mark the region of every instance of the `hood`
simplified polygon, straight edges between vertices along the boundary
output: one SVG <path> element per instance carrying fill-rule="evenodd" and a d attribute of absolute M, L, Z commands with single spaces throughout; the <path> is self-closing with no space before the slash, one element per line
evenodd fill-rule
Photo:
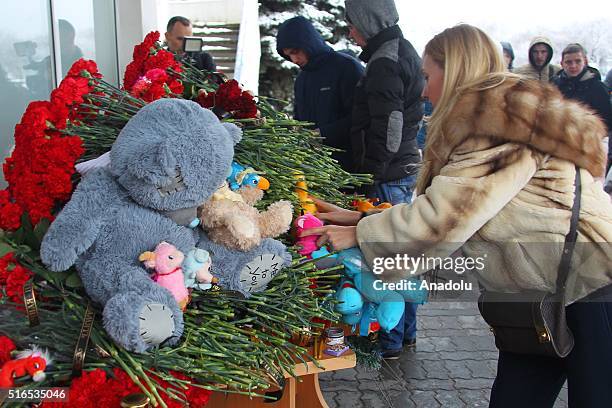
<path fill-rule="evenodd" d="M 586 67 L 589 72 L 593 74 L 593 77 L 597 79 L 599 81 L 601 81 L 601 75 L 600 71 L 596 68 L 595 68 L 588 65 Z"/>
<path fill-rule="evenodd" d="M 526 145 L 540 152 L 569 161 L 587 170 L 595 177 L 601 177 L 604 172 L 607 159 L 607 153 L 602 142 L 607 133 L 605 125 L 597 115 L 576 101 L 566 99 L 554 85 L 508 77 L 501 85 L 482 91 L 467 92 L 458 98 L 447 119 L 444 128 L 444 138 L 433 139 L 425 151 L 423 163 L 419 176 L 419 191 L 423 191 L 447 162 L 454 149 L 470 137 L 484 137 L 506 143 L 517 143 Z"/>
<path fill-rule="evenodd" d="M 310 59 L 318 55 L 330 52 L 332 48 L 328 46 L 309 20 L 301 16 L 297 16 L 286 21 L 279 26 L 277 37 L 277 53 L 287 60 L 291 59 L 281 51 L 287 48 L 294 48 L 304 50 Z"/>
<path fill-rule="evenodd" d="M 501 42 L 502 47 L 503 51 L 507 52 L 510 56 L 511 60 L 510 61 L 509 68 L 512 68 L 512 65 L 515 58 L 515 56 L 512 45 L 508 42 Z"/>
<path fill-rule="evenodd" d="M 548 65 L 552 59 L 553 55 L 553 49 L 551 41 L 548 38 L 544 37 L 535 37 L 531 42 L 530 44 L 528 54 L 529 52 L 529 61 L 531 65 L 535 67 L 535 65 L 532 59 L 531 52 L 533 47 L 538 44 L 542 44 L 546 45 L 549 51 L 549 53 L 548 57 L 544 66 Z"/>
<path fill-rule="evenodd" d="M 346 0 L 345 4 L 346 12 L 346 17 L 349 22 L 356 27 L 359 32 L 368 40 L 385 29 L 397 24 L 399 20 L 399 15 L 396 9 L 395 0 L 379 0 L 375 1 L 369 0 Z"/>

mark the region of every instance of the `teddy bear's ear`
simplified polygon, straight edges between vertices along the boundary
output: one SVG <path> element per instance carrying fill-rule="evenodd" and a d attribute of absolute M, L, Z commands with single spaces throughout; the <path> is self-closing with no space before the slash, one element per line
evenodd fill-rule
<path fill-rule="evenodd" d="M 230 123 L 222 123 L 222 124 L 226 130 L 230 135 L 234 141 L 234 145 L 238 144 L 242 138 L 242 131 L 239 127 L 234 124 Z"/>

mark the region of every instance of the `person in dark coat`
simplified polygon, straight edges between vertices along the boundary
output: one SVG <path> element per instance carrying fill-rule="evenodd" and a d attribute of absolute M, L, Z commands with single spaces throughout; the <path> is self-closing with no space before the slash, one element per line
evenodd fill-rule
<path fill-rule="evenodd" d="M 363 50 L 359 58 L 367 63 L 365 76 L 356 89 L 351 136 L 353 147 L 355 171 L 374 175 L 375 185 L 366 192 L 369 197 L 376 195 L 376 190 L 383 185 L 414 184 L 409 181 L 405 183 L 400 181 L 415 175 L 420 159 L 416 138 L 419 123 L 423 114 L 423 106 L 421 97 L 424 81 L 420 66 L 421 60 L 414 48 L 403 36 L 401 30 L 397 24 L 399 18 L 393 0 L 370 2 L 366 0 L 346 0 L 346 13 L 353 38 Z M 389 201 L 409 201 L 412 193 L 402 188 L 404 199 L 393 199 Z"/>
<path fill-rule="evenodd" d="M 590 107 L 605 122 L 609 133 L 612 129 L 612 111 L 609 94 L 605 84 L 600 81 L 600 76 L 598 71 L 593 71 L 586 63 L 584 48 L 579 44 L 570 44 L 563 50 L 562 57 L 562 69 L 554 78 L 554 82 L 566 98 L 577 100 Z M 609 144 L 608 163 L 608 170 L 612 159 L 612 145 Z"/>
<path fill-rule="evenodd" d="M 421 96 L 424 86 L 424 79 L 421 69 L 421 60 L 411 43 L 404 38 L 398 23 L 399 19 L 394 0 L 346 0 L 345 5 L 351 36 L 362 49 L 360 59 L 367 63 L 365 76 L 357 86 L 352 118 L 351 137 L 356 172 L 374 174 L 374 184 L 365 190 L 366 196 L 394 204 L 411 203 L 420 159 L 416 137 L 423 114 Z M 406 303 L 405 313 L 397 326 L 388 333 L 380 333 L 379 338 L 385 360 L 399 358 L 403 345 L 414 346 L 416 341 L 416 318 L 417 304 Z"/>
<path fill-rule="evenodd" d="M 286 21 L 279 28 L 277 36 L 277 52 L 284 58 L 298 65 L 300 69 L 294 87 L 294 115 L 295 119 L 314 123 L 323 138 L 323 144 L 344 150 L 332 155 L 339 163 L 344 170 L 352 171 L 352 158 L 349 134 L 354 92 L 357 83 L 363 75 L 364 69 L 360 62 L 346 53 L 337 52 L 328 46 L 309 20 L 299 15 Z"/>

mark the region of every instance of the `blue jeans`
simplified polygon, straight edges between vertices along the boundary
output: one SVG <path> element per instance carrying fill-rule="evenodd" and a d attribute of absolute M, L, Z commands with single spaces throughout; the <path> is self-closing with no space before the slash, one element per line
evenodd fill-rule
<path fill-rule="evenodd" d="M 490 408 L 504 408 L 527 407 L 549 408 L 553 406 L 565 381 L 568 381 L 568 404 L 570 408 L 590 408 L 609 407 L 612 402 L 612 301 L 612 284 L 590 295 L 590 302 L 577 302 L 566 307 L 567 323 L 573 334 L 575 341 L 574 348 L 566 358 L 559 358 L 499 352 L 497 375 L 491 391 Z"/>
<path fill-rule="evenodd" d="M 411 203 L 415 184 L 416 184 L 416 175 L 411 176 L 408 176 L 401 179 L 382 183 L 375 183 L 376 197 L 382 202 L 387 202 L 393 205 L 403 203 Z"/>
<path fill-rule="evenodd" d="M 383 351 L 402 349 L 404 340 L 415 339 L 417 330 L 416 326 L 417 324 L 416 315 L 418 304 L 407 302 L 405 305 L 405 311 L 397 326 L 387 333 L 381 330 L 379 333 L 379 343 Z"/>
<path fill-rule="evenodd" d="M 381 331 L 379 334 L 379 341 L 383 350 L 396 350 L 401 349 L 403 345 L 403 341 L 416 338 L 416 318 L 417 304 L 407 302 L 405 306 L 405 312 L 397 326 L 387 333 Z M 378 199 L 382 202 L 388 202 L 392 204 L 411 203 L 415 184 L 416 184 L 416 175 L 411 175 L 398 180 L 381 183 L 376 183 L 376 194 Z"/>

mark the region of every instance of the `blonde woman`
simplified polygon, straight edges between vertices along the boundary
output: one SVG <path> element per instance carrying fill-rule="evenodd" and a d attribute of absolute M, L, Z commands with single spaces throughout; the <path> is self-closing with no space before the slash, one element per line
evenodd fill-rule
<path fill-rule="evenodd" d="M 328 244 L 337 250 L 359 245 L 370 267 L 380 258 L 394 258 L 398 253 L 413 256 L 448 256 L 461 247 L 466 255 L 479 256 L 488 250 L 486 268 L 477 273 L 480 284 L 488 290 L 513 293 L 531 289 L 554 292 L 563 244 L 570 228 L 577 167 L 582 190 L 578 227 L 578 239 L 566 292 L 567 318 L 575 339 L 575 347 L 566 359 L 500 352 L 497 375 L 491 394 L 491 407 L 552 407 L 564 381 L 568 380 L 570 407 L 612 407 L 612 203 L 596 178 L 603 175 L 607 156 L 602 141 L 606 130 L 599 118 L 578 103 L 566 100 L 552 86 L 525 79 L 507 72 L 497 45 L 482 31 L 470 25 L 458 25 L 435 36 L 424 50 L 423 69 L 427 82 L 423 94 L 435 107 L 429 123 L 427 143 L 417 185 L 417 197 L 412 204 L 400 204 L 382 212 L 362 218 L 360 213 L 342 210 L 319 201 L 322 218 L 332 225 L 308 231 L 308 234 L 320 234 L 319 245 Z M 386 281 L 396 281 L 409 275 L 404 269 L 384 271 L 380 278 Z"/>

